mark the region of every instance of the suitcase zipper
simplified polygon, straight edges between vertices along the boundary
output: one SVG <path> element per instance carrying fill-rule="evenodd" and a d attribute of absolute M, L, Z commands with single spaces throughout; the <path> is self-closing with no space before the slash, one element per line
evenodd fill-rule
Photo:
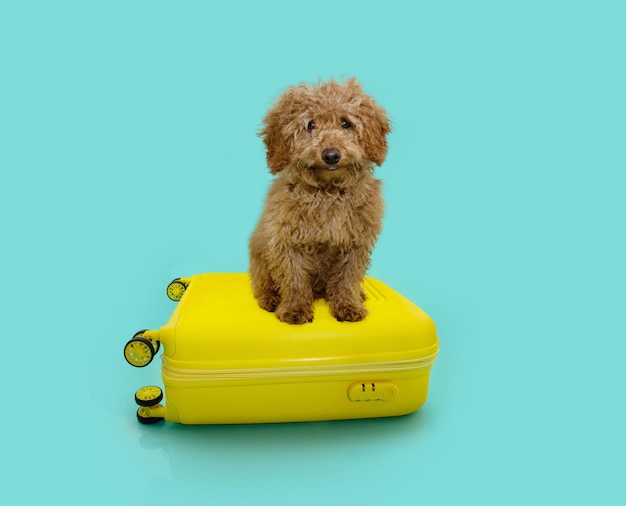
<path fill-rule="evenodd" d="M 198 381 L 220 381 L 291 378 L 304 377 L 317 377 L 343 375 L 365 374 L 369 376 L 378 376 L 392 373 L 414 371 L 428 368 L 433 364 L 437 354 L 436 353 L 427 357 L 416 359 L 390 362 L 325 365 L 316 366 L 244 369 L 218 370 L 201 370 L 177 368 L 167 364 L 167 360 L 164 356 L 162 371 L 164 375 L 173 380 Z"/>

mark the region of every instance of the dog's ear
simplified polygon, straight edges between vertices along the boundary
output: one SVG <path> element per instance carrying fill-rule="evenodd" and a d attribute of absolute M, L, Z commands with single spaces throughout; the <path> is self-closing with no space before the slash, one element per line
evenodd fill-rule
<path fill-rule="evenodd" d="M 262 138 L 266 148 L 266 153 L 267 163 L 271 173 L 276 174 L 286 168 L 290 162 L 294 139 L 284 133 L 284 125 L 290 121 L 286 118 L 285 103 L 284 95 L 267 113 L 263 121 L 263 127 L 258 134 Z"/>
<path fill-rule="evenodd" d="M 372 162 L 379 166 L 384 162 L 387 152 L 387 134 L 391 132 L 391 125 L 386 112 L 370 95 L 363 94 L 360 106 L 360 115 L 363 126 L 361 134 L 361 139 L 365 153 Z"/>

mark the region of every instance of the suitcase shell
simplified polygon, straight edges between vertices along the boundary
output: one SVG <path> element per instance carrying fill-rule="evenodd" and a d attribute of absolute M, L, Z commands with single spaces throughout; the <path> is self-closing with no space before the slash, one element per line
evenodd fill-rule
<path fill-rule="evenodd" d="M 209 273 L 176 280 L 168 288 L 168 295 L 174 300 L 180 299 L 167 324 L 157 330 L 140 331 L 127 345 L 144 346 L 152 356 L 163 345 L 162 372 L 166 403 L 162 406 L 160 389 L 137 392 L 136 399 L 141 406 L 138 412 L 139 421 L 149 423 L 163 419 L 184 424 L 229 424 L 313 421 L 398 416 L 416 411 L 426 401 L 430 370 L 439 349 L 435 326 L 431 318 L 418 307 L 378 280 L 368 277 L 363 283 L 369 315 L 360 323 L 337 322 L 332 316 L 325 301 L 316 301 L 314 323 L 299 325 L 281 323 L 274 315 L 259 308 L 252 294 L 248 275 L 235 273 L 221 274 Z M 147 365 L 152 358 L 140 360 L 125 349 L 126 358 L 133 365 Z"/>

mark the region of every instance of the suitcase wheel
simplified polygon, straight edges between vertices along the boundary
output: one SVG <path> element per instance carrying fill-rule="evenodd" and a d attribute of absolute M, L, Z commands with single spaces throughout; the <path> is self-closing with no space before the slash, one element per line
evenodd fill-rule
<path fill-rule="evenodd" d="M 145 424 L 153 424 L 165 419 L 163 416 L 154 416 L 153 410 L 161 411 L 165 408 L 159 405 L 153 408 L 147 407 L 140 407 L 137 411 L 137 418 L 140 423 Z"/>
<path fill-rule="evenodd" d="M 143 407 L 156 406 L 162 401 L 163 397 L 163 392 L 159 387 L 155 386 L 147 386 L 139 389 L 135 394 L 135 401 L 138 405 Z"/>
<path fill-rule="evenodd" d="M 124 351 L 124 357 L 129 364 L 136 367 L 145 367 L 151 362 L 155 355 L 155 351 L 151 341 L 142 337 L 140 337 L 131 339 L 125 346 Z"/>
<path fill-rule="evenodd" d="M 179 278 L 175 278 L 168 286 L 166 292 L 169 299 L 173 301 L 180 301 L 187 287 L 187 285 Z"/>
<path fill-rule="evenodd" d="M 148 329 L 144 329 L 139 331 L 134 334 L 133 339 L 135 339 L 141 337 L 149 340 L 153 347 L 155 356 L 159 352 L 160 348 L 160 341 L 150 336 L 145 336 L 144 333 L 149 330 Z"/>

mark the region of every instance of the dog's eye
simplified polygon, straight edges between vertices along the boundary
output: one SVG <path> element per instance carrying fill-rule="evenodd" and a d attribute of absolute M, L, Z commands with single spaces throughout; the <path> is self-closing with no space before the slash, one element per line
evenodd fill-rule
<path fill-rule="evenodd" d="M 352 123 L 346 119 L 345 118 L 341 120 L 341 127 L 345 129 L 353 128 L 352 127 Z"/>
<path fill-rule="evenodd" d="M 308 132 L 312 132 L 316 127 L 314 122 L 313 121 L 309 121 L 306 128 Z"/>

